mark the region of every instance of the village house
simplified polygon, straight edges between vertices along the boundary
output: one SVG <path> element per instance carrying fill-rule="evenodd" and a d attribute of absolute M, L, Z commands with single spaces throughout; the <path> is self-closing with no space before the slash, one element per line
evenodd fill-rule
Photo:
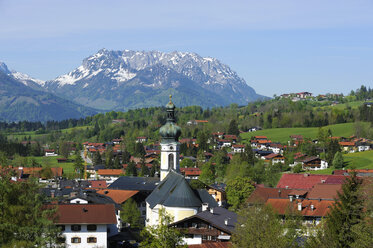
<path fill-rule="evenodd" d="M 236 144 L 232 145 L 233 152 L 236 153 L 241 153 L 245 151 L 245 145 L 241 144 Z"/>
<path fill-rule="evenodd" d="M 305 99 L 309 97 L 312 97 L 312 93 L 308 92 L 299 92 L 301 93 L 296 93 L 297 97 L 299 97 L 301 99 Z"/>
<path fill-rule="evenodd" d="M 208 123 L 208 121 L 206 120 L 189 120 L 187 123 L 187 125 L 191 126 L 189 125 L 195 125 Z"/>
<path fill-rule="evenodd" d="M 232 146 L 232 142 L 231 140 L 219 139 L 217 142 L 217 147 L 215 148 L 220 149 L 224 147 L 230 147 Z"/>
<path fill-rule="evenodd" d="M 220 207 L 209 207 L 205 205 L 202 212 L 200 212 L 194 215 L 173 223 L 169 225 L 175 228 L 180 229 L 186 232 L 186 236 L 183 240 L 189 245 L 200 244 L 204 243 L 217 242 L 225 242 L 230 241 L 235 225 L 237 221 L 237 214 L 224 208 Z"/>
<path fill-rule="evenodd" d="M 122 175 L 124 175 L 124 170 L 120 169 L 99 169 L 97 172 L 98 178 L 106 181 L 109 183 L 113 182 L 114 181 L 120 177 Z"/>
<path fill-rule="evenodd" d="M 305 170 L 320 170 L 327 169 L 328 167 L 328 162 L 318 157 L 314 156 L 310 157 L 306 157 L 302 162 L 302 168 Z"/>
<path fill-rule="evenodd" d="M 186 179 L 198 179 L 201 174 L 201 169 L 197 168 L 180 168 L 180 172 L 184 175 Z"/>
<path fill-rule="evenodd" d="M 272 143 L 271 140 L 261 139 L 254 139 L 256 140 L 251 140 L 251 142 L 250 142 L 252 147 L 255 148 L 259 149 L 260 150 L 266 150 L 268 145 Z"/>
<path fill-rule="evenodd" d="M 56 154 L 54 149 L 46 149 L 44 150 L 46 158 L 47 157 L 52 156 L 56 156 L 59 154 Z"/>
<path fill-rule="evenodd" d="M 358 153 L 359 152 L 367 151 L 371 149 L 371 144 L 367 142 L 359 142 L 357 143 L 356 144 Z"/>
<path fill-rule="evenodd" d="M 277 185 L 277 188 L 296 189 L 310 189 L 317 184 L 321 183 L 332 184 L 342 184 L 344 181 L 346 177 L 342 175 L 320 175 L 304 173 L 305 174 L 283 173 Z"/>
<path fill-rule="evenodd" d="M 77 247 L 81 248 L 94 247 L 108 247 L 107 238 L 118 233 L 117 226 L 116 228 L 117 221 L 115 213 L 115 208 L 113 204 L 60 204 L 55 207 L 57 207 L 57 216 L 55 224 L 61 229 L 65 241 L 66 247 Z"/>
<path fill-rule="evenodd" d="M 274 143 L 270 143 L 267 147 L 269 151 L 270 149 L 273 153 L 278 154 L 283 154 L 283 152 L 284 146 L 282 144 Z"/>
<path fill-rule="evenodd" d="M 144 136 L 139 136 L 141 137 L 136 137 L 136 143 L 146 143 L 148 139 L 148 138 Z"/>
<path fill-rule="evenodd" d="M 285 162 L 285 157 L 283 155 L 279 154 L 272 153 L 264 157 L 264 159 L 270 161 L 272 165 L 277 164 L 275 163 L 280 163 L 284 164 Z"/>
<path fill-rule="evenodd" d="M 227 201 L 226 192 L 225 193 L 226 184 L 222 183 L 217 183 L 207 186 L 208 192 L 214 199 L 218 204 L 220 206 L 225 206 Z"/>
<path fill-rule="evenodd" d="M 351 153 L 355 152 L 355 142 L 345 142 L 341 141 L 343 142 L 339 142 L 339 144 L 342 148 L 343 151 Z"/>
<path fill-rule="evenodd" d="M 237 141 L 237 136 L 235 135 L 224 135 L 224 139 L 227 140 L 233 141 L 232 142 L 234 145 Z"/>

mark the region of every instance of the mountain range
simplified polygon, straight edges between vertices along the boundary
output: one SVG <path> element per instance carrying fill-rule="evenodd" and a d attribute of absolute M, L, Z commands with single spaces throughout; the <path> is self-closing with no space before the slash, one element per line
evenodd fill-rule
<path fill-rule="evenodd" d="M 203 107 L 225 106 L 234 103 L 242 105 L 247 104 L 248 102 L 266 98 L 258 94 L 228 66 L 214 58 L 202 57 L 195 53 L 183 52 L 177 52 L 165 53 L 157 51 L 113 51 L 102 49 L 95 54 L 83 60 L 82 65 L 70 72 L 60 76 L 53 80 L 46 81 L 38 80 L 20 72 L 10 71 L 4 63 L 0 63 L 0 89 L 10 83 L 22 88 L 22 90 L 1 92 L 0 97 L 0 118 L 7 120 L 18 120 L 23 114 L 9 114 L 15 112 L 14 102 L 34 107 L 33 113 L 39 107 L 43 108 L 35 117 L 27 116 L 28 120 L 38 120 L 72 118 L 94 113 L 96 108 L 99 111 L 108 111 L 112 110 L 123 111 L 134 108 L 162 106 L 167 102 L 168 95 L 172 93 L 174 103 L 179 106 L 199 105 Z M 39 101 L 43 97 L 55 100 L 55 104 L 61 103 L 63 106 L 50 106 L 45 109 L 45 101 Z M 69 108 L 62 111 L 54 111 L 56 107 L 60 109 L 64 107 Z M 53 113 L 67 113 L 56 117 Z M 27 97 L 20 93 L 29 93 Z M 6 105 L 7 114 L 3 114 Z M 26 97 L 27 100 L 18 100 Z M 37 97 L 32 99 L 31 95 Z M 67 114 L 71 111 L 71 115 Z"/>
<path fill-rule="evenodd" d="M 0 63 L 0 121 L 5 121 L 9 122 L 26 120 L 31 121 L 64 120 L 70 118 L 79 118 L 97 113 L 97 110 L 77 104 L 47 92 L 38 90 L 42 81 L 34 79 L 24 74 L 12 71 L 10 71 L 4 63 Z"/>

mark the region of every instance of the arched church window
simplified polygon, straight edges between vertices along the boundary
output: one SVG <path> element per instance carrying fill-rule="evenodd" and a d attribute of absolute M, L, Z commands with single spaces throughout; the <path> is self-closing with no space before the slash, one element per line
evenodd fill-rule
<path fill-rule="evenodd" d="M 169 170 L 173 167 L 174 161 L 174 154 L 169 154 L 168 159 L 169 160 L 168 163 L 168 170 Z"/>

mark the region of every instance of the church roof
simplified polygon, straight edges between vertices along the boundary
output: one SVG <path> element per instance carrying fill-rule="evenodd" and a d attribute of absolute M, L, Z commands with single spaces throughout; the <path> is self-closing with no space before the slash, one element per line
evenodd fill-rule
<path fill-rule="evenodd" d="M 148 197 L 146 198 L 146 202 L 150 204 L 150 208 L 154 208 L 158 203 L 164 206 L 173 207 L 201 207 L 202 201 L 199 193 L 194 191 L 183 176 L 171 170 L 166 177 Z"/>

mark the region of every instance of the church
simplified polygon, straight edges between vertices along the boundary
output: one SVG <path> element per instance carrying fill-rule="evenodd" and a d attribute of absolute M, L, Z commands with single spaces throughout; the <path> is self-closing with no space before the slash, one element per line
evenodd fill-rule
<path fill-rule="evenodd" d="M 180 144 L 178 140 L 181 134 L 181 128 L 176 124 L 175 111 L 175 106 L 170 95 L 170 102 L 166 105 L 167 117 L 167 123 L 160 128 L 161 142 L 161 155 L 160 178 L 160 182 L 150 195 L 146 199 L 146 225 L 157 225 L 159 222 L 159 209 L 164 208 L 166 212 L 173 217 L 173 221 L 176 222 L 196 214 L 202 211 L 202 206 L 217 207 L 218 205 L 214 199 L 210 196 L 206 190 L 202 189 L 196 190 L 191 188 L 188 182 L 180 172 L 179 157 L 180 159 Z"/>

